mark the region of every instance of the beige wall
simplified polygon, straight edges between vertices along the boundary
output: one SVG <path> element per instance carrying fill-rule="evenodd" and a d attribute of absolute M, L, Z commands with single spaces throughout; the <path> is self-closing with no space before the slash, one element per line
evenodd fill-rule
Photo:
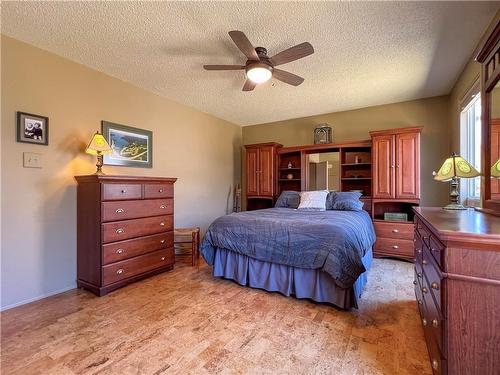
<path fill-rule="evenodd" d="M 419 125 L 424 126 L 421 142 L 421 193 L 423 205 L 432 206 L 440 206 L 447 202 L 448 185 L 433 181 L 432 171 L 437 170 L 450 152 L 449 141 L 449 98 L 445 96 L 437 97 L 347 111 L 290 120 L 272 123 L 243 127 L 243 144 L 248 144 L 274 141 L 287 146 L 313 144 L 313 130 L 318 124 L 326 122 L 333 127 L 334 135 L 334 142 L 338 142 L 350 140 L 370 140 L 369 131 Z"/>
<path fill-rule="evenodd" d="M 177 226 L 200 226 L 205 229 L 215 217 L 226 214 L 227 206 L 232 207 L 232 199 L 229 195 L 235 183 L 240 181 L 241 128 L 230 123 L 158 96 L 91 69 L 7 37 L 2 36 L 1 73 L 1 117 L 2 237 L 1 276 L 2 308 L 8 306 L 66 289 L 74 287 L 76 275 L 76 187 L 73 176 L 94 173 L 95 158 L 84 153 L 84 149 L 92 134 L 99 129 L 101 119 L 152 130 L 154 143 L 153 168 L 149 169 L 104 166 L 106 174 L 165 176 L 178 177 L 175 187 L 176 210 L 175 221 Z M 21 111 L 48 116 L 50 127 L 49 147 L 15 142 L 15 111 Z M 36 152 L 42 155 L 43 169 L 29 169 L 22 166 L 23 152 Z"/>

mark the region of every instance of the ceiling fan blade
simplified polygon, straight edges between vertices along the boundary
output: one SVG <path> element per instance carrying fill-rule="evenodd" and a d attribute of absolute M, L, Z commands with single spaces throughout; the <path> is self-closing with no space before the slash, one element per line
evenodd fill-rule
<path fill-rule="evenodd" d="M 274 78 L 291 85 L 296 86 L 300 85 L 304 80 L 305 79 L 301 77 L 286 71 L 274 68 L 273 72 L 273 76 Z"/>
<path fill-rule="evenodd" d="M 245 69 L 245 66 L 239 65 L 205 65 L 203 66 L 205 70 L 240 70 Z"/>
<path fill-rule="evenodd" d="M 240 50 L 249 60 L 260 61 L 259 57 L 256 52 L 255 49 L 244 33 L 240 31 L 230 31 L 229 34 L 233 41 Z"/>
<path fill-rule="evenodd" d="M 275 55 L 271 58 L 272 63 L 276 66 L 288 63 L 299 59 L 305 57 L 314 53 L 313 47 L 309 42 L 305 42 L 285 50 Z"/>
<path fill-rule="evenodd" d="M 247 79 L 242 89 L 242 91 L 251 91 L 255 88 L 257 84 L 252 81 Z"/>

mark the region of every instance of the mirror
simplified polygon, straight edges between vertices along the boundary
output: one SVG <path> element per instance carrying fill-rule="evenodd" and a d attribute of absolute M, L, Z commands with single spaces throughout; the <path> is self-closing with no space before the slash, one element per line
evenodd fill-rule
<path fill-rule="evenodd" d="M 340 190 L 340 152 L 325 152 L 323 153 L 319 153 L 309 154 L 307 162 L 308 176 L 306 186 L 306 190 L 310 191 L 315 190 Z"/>
<path fill-rule="evenodd" d="M 489 95 L 490 105 L 490 121 L 489 128 L 490 132 L 491 162 L 491 175 L 490 184 L 491 200 L 496 201 L 500 201 L 500 162 L 498 163 L 500 156 L 500 81 L 498 81 Z"/>

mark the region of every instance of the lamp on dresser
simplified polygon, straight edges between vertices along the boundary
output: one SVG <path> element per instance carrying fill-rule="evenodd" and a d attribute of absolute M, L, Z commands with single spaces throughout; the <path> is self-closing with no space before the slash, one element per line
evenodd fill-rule
<path fill-rule="evenodd" d="M 500 178 L 500 159 L 498 159 L 495 164 L 491 167 L 491 177 L 493 177 Z"/>
<path fill-rule="evenodd" d="M 95 174 L 100 175 L 104 174 L 102 171 L 103 159 L 103 155 L 106 154 L 112 153 L 112 149 L 102 134 L 98 130 L 93 136 L 91 140 L 86 149 L 86 153 L 93 155 L 97 155 L 97 161 L 96 165 L 97 169 Z"/>
<path fill-rule="evenodd" d="M 459 201 L 459 178 L 472 178 L 480 176 L 480 173 L 466 160 L 462 157 L 454 153 L 448 158 L 447 158 L 437 173 L 435 173 L 434 179 L 443 182 L 450 182 L 451 187 L 450 192 L 450 204 L 442 208 L 449 210 L 462 210 L 467 209 Z"/>

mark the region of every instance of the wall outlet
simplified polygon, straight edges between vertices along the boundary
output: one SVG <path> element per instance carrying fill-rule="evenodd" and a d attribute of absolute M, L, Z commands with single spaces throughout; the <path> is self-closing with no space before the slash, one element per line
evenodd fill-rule
<path fill-rule="evenodd" d="M 23 155 L 23 167 L 26 168 L 42 168 L 42 155 L 39 153 L 24 152 Z"/>

